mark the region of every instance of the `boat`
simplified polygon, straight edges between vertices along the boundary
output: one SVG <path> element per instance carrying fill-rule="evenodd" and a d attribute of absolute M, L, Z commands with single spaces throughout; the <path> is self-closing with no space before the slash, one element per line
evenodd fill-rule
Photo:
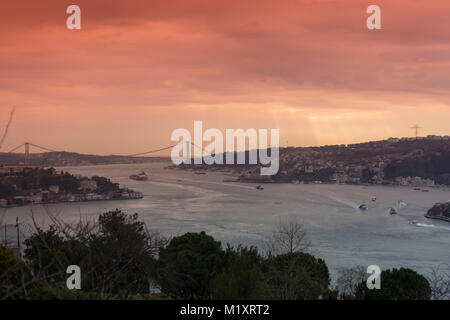
<path fill-rule="evenodd" d="M 399 208 L 402 207 L 408 206 L 407 205 L 407 203 L 401 200 L 397 200 L 399 201 L 397 203 Z"/>
<path fill-rule="evenodd" d="M 144 181 L 148 180 L 148 176 L 146 175 L 144 171 L 142 171 L 138 174 L 134 174 L 129 176 L 130 179 L 140 181 Z"/>
<path fill-rule="evenodd" d="M 368 208 L 366 204 L 361 204 L 359 207 L 360 210 L 365 210 L 363 211 L 368 210 Z"/>
<path fill-rule="evenodd" d="M 411 224 L 416 225 L 417 225 L 418 220 L 417 222 L 417 220 L 412 220 Z"/>
<path fill-rule="evenodd" d="M 264 190 L 264 187 L 262 185 L 258 185 L 257 187 L 256 185 L 256 189 L 260 190 Z"/>
<path fill-rule="evenodd" d="M 397 212 L 394 208 L 390 208 L 390 212 L 389 210 L 390 215 L 398 214 L 397 213 Z"/>

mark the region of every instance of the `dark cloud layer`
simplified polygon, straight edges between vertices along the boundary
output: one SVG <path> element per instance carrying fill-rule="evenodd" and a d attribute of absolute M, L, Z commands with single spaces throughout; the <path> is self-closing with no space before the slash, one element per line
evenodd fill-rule
<path fill-rule="evenodd" d="M 358 0 L 238 1 L 208 0 L 132 0 L 128 1 L 62 0 L 1 1 L 0 9 L 0 106 L 20 105 L 22 109 L 61 110 L 78 114 L 79 110 L 97 114 L 113 108 L 126 110 L 167 108 L 178 112 L 178 118 L 189 108 L 214 111 L 227 106 L 259 106 L 271 114 L 302 110 L 313 115 L 312 120 L 322 117 L 321 110 L 345 110 L 366 115 L 375 110 L 387 112 L 396 106 L 426 106 L 430 116 L 450 104 L 450 2 L 442 0 L 378 0 L 374 2 L 382 8 L 382 31 L 369 31 L 365 26 L 367 2 Z M 82 9 L 82 31 L 70 31 L 65 28 L 66 7 L 74 2 Z M 234 119 L 234 110 L 223 115 L 223 119 Z"/>

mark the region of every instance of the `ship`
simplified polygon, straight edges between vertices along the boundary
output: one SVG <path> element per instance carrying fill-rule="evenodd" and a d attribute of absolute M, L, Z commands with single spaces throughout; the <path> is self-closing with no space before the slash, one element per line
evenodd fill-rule
<path fill-rule="evenodd" d="M 361 204 L 359 207 L 359 209 L 364 211 L 368 210 L 368 208 L 366 204 Z"/>
<path fill-rule="evenodd" d="M 397 212 L 394 208 L 390 208 L 390 212 L 389 210 L 390 215 L 398 214 L 397 213 Z"/>
<path fill-rule="evenodd" d="M 129 176 L 129 178 L 133 180 L 144 181 L 148 180 L 148 176 L 146 175 L 144 171 L 142 171 L 138 174 L 134 174 Z"/>

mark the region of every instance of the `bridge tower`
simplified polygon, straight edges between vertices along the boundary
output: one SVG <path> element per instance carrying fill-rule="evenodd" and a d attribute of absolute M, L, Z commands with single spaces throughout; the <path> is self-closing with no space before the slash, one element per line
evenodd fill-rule
<path fill-rule="evenodd" d="M 30 143 L 29 142 L 25 142 L 25 162 L 23 163 L 28 164 L 29 158 L 29 147 Z"/>
<path fill-rule="evenodd" d="M 185 158 L 185 163 L 190 163 L 190 158 L 191 158 L 190 154 L 191 148 L 191 143 L 190 141 L 186 141 L 186 154 L 184 158 Z"/>

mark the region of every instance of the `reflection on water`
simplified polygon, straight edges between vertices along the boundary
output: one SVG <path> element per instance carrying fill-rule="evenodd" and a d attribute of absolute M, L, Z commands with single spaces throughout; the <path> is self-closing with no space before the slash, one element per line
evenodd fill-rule
<path fill-rule="evenodd" d="M 75 221 L 81 218 L 96 218 L 100 212 L 118 208 L 130 213 L 137 212 L 149 226 L 169 235 L 178 235 L 186 232 L 203 230 L 224 243 L 254 245 L 261 246 L 264 238 L 281 217 L 293 214 L 303 219 L 311 240 L 314 254 L 324 258 L 333 275 L 337 266 L 378 265 L 383 269 L 404 266 L 426 273 L 431 266 L 443 263 L 450 264 L 449 246 L 450 242 L 450 223 L 423 218 L 423 214 L 436 202 L 443 202 L 450 198 L 450 189 L 433 189 L 426 194 L 406 187 L 357 186 L 335 185 L 265 184 L 263 190 L 257 190 L 254 184 L 222 182 L 230 177 L 220 173 L 208 173 L 204 175 L 196 175 L 189 171 L 163 169 L 168 163 L 147 164 L 71 167 L 63 169 L 75 174 L 105 176 L 120 184 L 143 192 L 144 198 L 139 200 L 69 203 L 44 206 L 31 206 L 7 209 L 3 221 L 13 225 L 17 216 L 23 222 L 30 223 L 32 211 L 37 223 L 45 225 L 48 221 L 46 210 L 58 215 L 66 221 Z M 149 181 L 135 181 L 128 178 L 131 174 L 142 170 L 149 174 Z M 357 208 L 362 204 L 366 204 L 369 210 L 363 211 Z M 398 214 L 389 215 L 390 208 L 395 208 Z M 415 219 L 417 224 L 410 224 Z"/>

